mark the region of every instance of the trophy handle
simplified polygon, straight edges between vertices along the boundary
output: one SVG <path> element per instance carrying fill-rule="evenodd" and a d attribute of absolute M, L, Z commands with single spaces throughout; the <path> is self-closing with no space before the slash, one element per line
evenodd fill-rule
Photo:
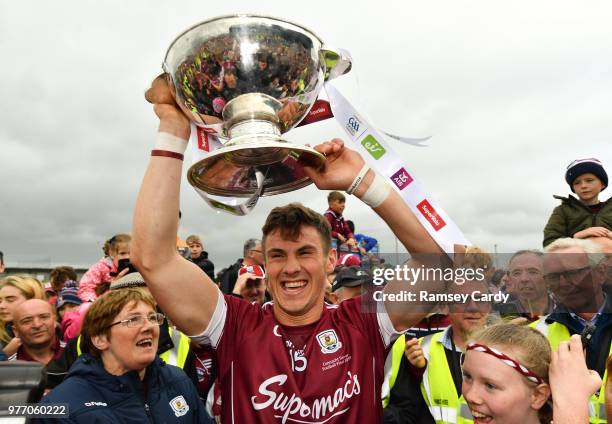
<path fill-rule="evenodd" d="M 325 46 L 320 51 L 320 59 L 324 69 L 324 80 L 328 81 L 347 73 L 352 69 L 352 59 L 349 53 L 342 49 L 336 49 Z"/>

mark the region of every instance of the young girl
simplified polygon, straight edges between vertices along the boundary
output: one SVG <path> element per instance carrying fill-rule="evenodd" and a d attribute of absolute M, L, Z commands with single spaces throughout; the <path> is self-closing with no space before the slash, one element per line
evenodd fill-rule
<path fill-rule="evenodd" d="M 464 360 L 462 392 L 474 418 L 474 424 L 516 424 L 551 424 L 554 415 L 554 424 L 589 424 L 589 398 L 602 386 L 598 372 L 587 370 L 580 335 L 573 335 L 570 340 L 561 342 L 557 351 L 552 352 L 546 338 L 534 328 L 512 324 L 499 324 L 482 330 L 473 336 L 467 346 Z M 547 402 L 552 393 L 553 403 Z"/>
<path fill-rule="evenodd" d="M 104 247 L 105 257 L 102 258 L 87 271 L 80 280 L 78 294 L 82 301 L 87 302 L 92 302 L 96 300 L 98 296 L 96 293 L 96 287 L 102 283 L 111 281 L 114 277 L 110 275 L 117 272 L 118 262 L 121 259 L 129 259 L 131 237 L 127 234 L 118 234 L 106 242 Z"/>
<path fill-rule="evenodd" d="M 548 371 L 551 358 L 551 349 L 546 337 L 532 328 L 509 324 L 499 324 L 484 329 L 473 336 L 468 343 L 464 357 L 462 393 L 474 418 L 474 424 L 539 424 L 544 423 L 549 424 L 552 418 L 552 410 L 547 402 L 552 392 L 548 383 Z"/>

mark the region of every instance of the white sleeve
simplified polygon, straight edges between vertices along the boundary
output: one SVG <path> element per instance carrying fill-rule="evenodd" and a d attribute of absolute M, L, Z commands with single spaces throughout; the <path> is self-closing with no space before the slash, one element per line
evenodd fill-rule
<path fill-rule="evenodd" d="M 384 344 L 385 348 L 387 348 L 393 344 L 397 337 L 403 333 L 396 331 L 387 313 L 385 312 L 377 312 L 377 318 L 380 334 Z"/>
<path fill-rule="evenodd" d="M 206 329 L 199 335 L 189 336 L 193 343 L 200 346 L 205 345 L 209 345 L 216 348 L 222 336 L 226 320 L 227 312 L 227 304 L 224 296 L 219 290 L 218 295 L 218 300 L 213 314 Z"/>

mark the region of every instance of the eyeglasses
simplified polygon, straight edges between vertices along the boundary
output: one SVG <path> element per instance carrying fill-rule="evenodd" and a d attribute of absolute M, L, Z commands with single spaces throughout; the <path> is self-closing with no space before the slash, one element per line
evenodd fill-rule
<path fill-rule="evenodd" d="M 560 272 L 554 273 L 548 273 L 544 275 L 545 281 L 549 283 L 555 284 L 559 283 L 561 275 L 565 280 L 569 280 L 574 281 L 580 278 L 586 270 L 590 270 L 591 269 L 590 265 L 582 268 Z"/>
<path fill-rule="evenodd" d="M 514 270 L 508 273 L 510 277 L 515 278 L 520 278 L 525 272 L 529 277 L 533 277 L 535 278 L 539 277 L 542 273 L 538 270 L 534 269 L 529 269 L 525 270 Z"/>
<path fill-rule="evenodd" d="M 121 324 L 130 328 L 134 328 L 141 327 L 145 324 L 145 320 L 148 320 L 151 324 L 158 325 L 162 325 L 165 319 L 164 315 L 160 313 L 153 313 L 145 317 L 141 315 L 134 316 L 134 317 L 112 323 L 109 328 L 116 325 Z"/>

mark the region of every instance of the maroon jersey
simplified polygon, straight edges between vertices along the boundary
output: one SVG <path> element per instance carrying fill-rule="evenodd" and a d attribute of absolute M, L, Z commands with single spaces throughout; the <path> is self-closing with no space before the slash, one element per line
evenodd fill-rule
<path fill-rule="evenodd" d="M 361 297 L 345 301 L 339 306 L 326 306 L 319 321 L 306 326 L 286 327 L 277 323 L 270 303 L 261 307 L 230 296 L 219 296 L 219 301 L 208 328 L 202 335 L 194 337 L 194 342 L 212 345 L 217 353 L 221 391 L 223 423 L 382 423 L 381 387 L 383 380 L 386 351 L 396 334 L 387 315 L 361 312 Z"/>

